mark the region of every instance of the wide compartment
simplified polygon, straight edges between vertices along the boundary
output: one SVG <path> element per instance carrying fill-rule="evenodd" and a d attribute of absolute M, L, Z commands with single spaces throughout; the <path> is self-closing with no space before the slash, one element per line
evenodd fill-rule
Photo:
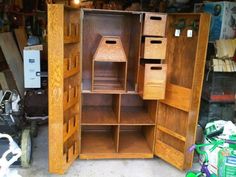
<path fill-rule="evenodd" d="M 120 128 L 119 147 L 119 153 L 127 153 L 140 154 L 138 153 L 146 154 L 147 157 L 151 156 L 152 157 L 153 156 L 154 136 L 154 130 L 155 126 L 121 126 Z"/>
<path fill-rule="evenodd" d="M 156 115 L 157 106 L 157 102 L 155 101 L 143 101 L 141 97 L 138 95 L 134 94 L 128 95 L 129 94 L 125 94 L 121 96 L 121 105 L 120 124 L 123 125 L 155 125 Z"/>
<path fill-rule="evenodd" d="M 81 139 L 81 154 L 110 154 L 115 153 L 117 152 L 118 140 L 118 127 L 116 126 L 82 126 Z"/>

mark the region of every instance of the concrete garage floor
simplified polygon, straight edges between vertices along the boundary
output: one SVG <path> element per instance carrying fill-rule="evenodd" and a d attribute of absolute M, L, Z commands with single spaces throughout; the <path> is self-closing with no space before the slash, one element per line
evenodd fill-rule
<path fill-rule="evenodd" d="M 32 166 L 28 169 L 19 169 L 19 174 L 23 177 L 54 177 L 58 176 L 73 177 L 184 177 L 185 173 L 178 170 L 160 159 L 156 158 L 152 159 L 130 160 L 76 160 L 65 175 L 52 175 L 48 173 L 48 132 L 47 126 L 39 127 L 39 133 L 38 137 L 34 139 L 33 155 L 33 159 Z"/>

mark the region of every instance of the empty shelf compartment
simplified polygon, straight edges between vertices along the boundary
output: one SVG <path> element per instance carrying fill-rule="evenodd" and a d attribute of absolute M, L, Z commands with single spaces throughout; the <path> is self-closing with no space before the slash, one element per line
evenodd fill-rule
<path fill-rule="evenodd" d="M 85 94 L 85 92 L 82 96 L 82 125 L 113 125 L 118 124 L 119 100 L 119 95 L 105 94 L 91 94 L 89 93 Z"/>
<path fill-rule="evenodd" d="M 88 154 L 92 153 L 96 154 L 111 153 L 116 153 L 117 149 L 117 143 L 118 127 L 114 126 L 82 126 L 81 145 L 81 154 Z"/>
<path fill-rule="evenodd" d="M 130 95 L 125 94 L 121 96 L 121 112 L 120 121 L 121 125 L 155 125 L 156 114 L 157 104 L 155 101 L 143 101 L 139 95 L 134 94 Z"/>
<path fill-rule="evenodd" d="M 120 130 L 119 145 L 119 153 L 138 153 L 151 154 L 153 153 L 154 133 L 154 126 L 121 126 Z"/>

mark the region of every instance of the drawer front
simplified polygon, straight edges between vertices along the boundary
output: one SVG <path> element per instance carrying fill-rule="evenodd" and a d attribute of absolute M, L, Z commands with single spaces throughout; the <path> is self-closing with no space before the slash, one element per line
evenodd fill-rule
<path fill-rule="evenodd" d="M 166 19 L 167 18 L 166 14 L 150 13 L 145 13 L 144 27 L 143 31 L 143 35 L 148 36 L 165 36 Z"/>
<path fill-rule="evenodd" d="M 166 55 L 166 50 L 167 40 L 166 38 L 162 38 L 146 37 L 145 40 L 144 44 L 143 55 L 142 57 L 145 59 L 165 59 Z"/>
<path fill-rule="evenodd" d="M 165 95 L 166 81 L 166 68 L 167 70 L 166 64 L 145 64 L 145 70 L 143 96 L 144 99 L 164 99 Z"/>

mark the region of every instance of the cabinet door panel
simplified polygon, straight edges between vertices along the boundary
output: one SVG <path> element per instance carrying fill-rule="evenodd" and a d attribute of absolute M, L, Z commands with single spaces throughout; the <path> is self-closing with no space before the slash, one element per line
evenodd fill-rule
<path fill-rule="evenodd" d="M 164 160 L 180 169 L 184 170 L 192 167 L 193 153 L 188 152 L 188 148 L 195 143 L 196 128 L 197 126 L 200 101 L 203 79 L 208 39 L 210 16 L 206 14 L 170 14 L 167 19 L 167 50 L 166 59 L 168 68 L 167 77 L 167 81 L 166 96 L 164 100 L 160 102 L 158 106 L 157 121 L 156 135 L 155 154 Z M 180 36 L 175 36 L 175 31 L 181 23 L 185 25 L 181 29 Z M 192 36 L 188 38 L 187 34 L 190 30 L 192 32 Z"/>
<path fill-rule="evenodd" d="M 79 36 L 78 32 L 79 25 L 79 16 L 79 11 L 70 11 L 70 9 L 66 9 L 62 4 L 50 4 L 48 7 L 48 66 L 49 100 L 49 172 L 61 174 L 65 173 L 74 160 L 79 156 L 79 143 L 80 105 L 80 73 Z M 68 32 L 64 32 L 69 28 Z"/>

